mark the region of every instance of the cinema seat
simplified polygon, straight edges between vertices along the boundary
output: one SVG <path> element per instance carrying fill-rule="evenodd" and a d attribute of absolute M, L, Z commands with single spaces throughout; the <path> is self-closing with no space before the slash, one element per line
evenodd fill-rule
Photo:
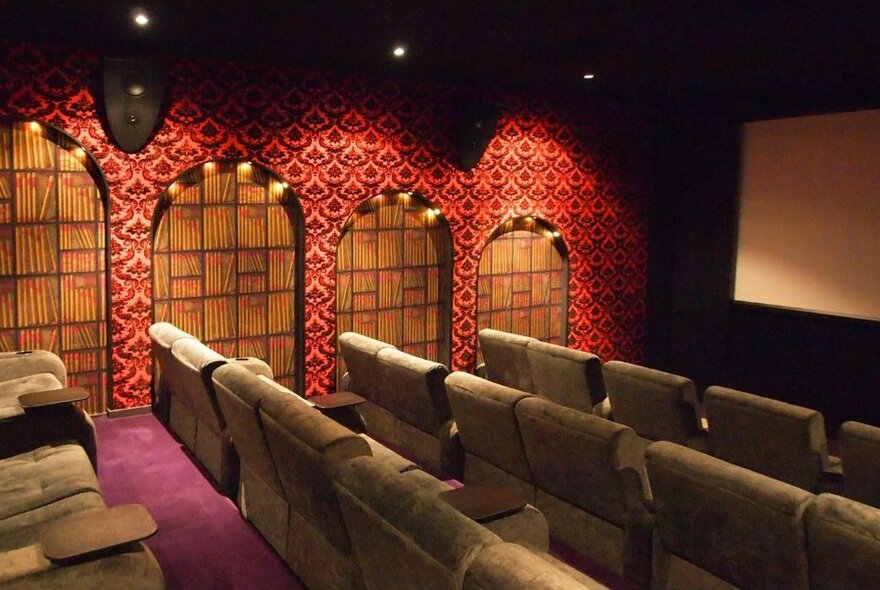
<path fill-rule="evenodd" d="M 535 339 L 529 337 L 487 328 L 479 331 L 478 336 L 480 348 L 485 364 L 486 378 L 493 382 L 515 389 L 532 393 L 535 388 L 528 356 L 528 344 Z"/>
<path fill-rule="evenodd" d="M 651 441 L 668 441 L 702 450 L 707 448 L 706 434 L 701 426 L 699 405 L 694 384 L 690 379 L 669 373 L 621 361 L 608 361 L 603 366 L 603 375 L 614 421 L 631 427 L 647 443 Z"/>
<path fill-rule="evenodd" d="M 536 492 L 521 435 L 515 409 L 518 402 L 533 395 L 463 372 L 453 372 L 446 379 L 447 393 L 464 453 L 463 480 L 465 484 L 478 483 L 488 483 L 510 487 L 517 490 L 531 503 L 535 502 Z"/>
<path fill-rule="evenodd" d="M 546 398 L 564 406 L 584 412 L 601 414 L 605 413 L 603 406 L 607 397 L 601 362 L 598 356 L 585 352 L 534 339 L 527 343 L 526 349 L 533 386 L 530 392 Z"/>
<path fill-rule="evenodd" d="M 840 460 L 829 456 L 823 417 L 818 411 L 732 389 L 714 386 L 705 390 L 704 401 L 710 425 L 709 440 L 712 453 L 721 459 L 813 492 L 823 491 L 828 486 L 832 486 L 840 473 Z M 836 475 L 823 476 L 826 471 Z"/>
<path fill-rule="evenodd" d="M 859 590 L 880 587 L 880 510 L 843 497 L 830 494 L 821 494 L 806 508 L 807 551 L 811 590 Z"/>
<path fill-rule="evenodd" d="M 271 376 L 272 372 L 266 363 L 254 358 L 226 359 L 196 339 L 180 338 L 172 343 L 170 363 L 164 369 L 171 395 L 170 426 L 210 474 L 224 492 L 234 498 L 237 492 L 239 472 L 238 458 L 232 445 L 225 418 L 218 404 L 211 377 L 216 368 L 228 363 L 240 364 L 253 372 Z"/>
<path fill-rule="evenodd" d="M 858 422 L 848 421 L 843 424 L 840 429 L 839 443 L 843 470 L 843 495 L 863 503 L 880 508 L 880 428 Z"/>
<path fill-rule="evenodd" d="M 745 589 L 804 590 L 810 587 L 805 534 L 804 511 L 814 496 L 807 491 L 671 442 L 658 442 L 647 447 L 646 464 L 652 487 L 655 523 L 651 587 L 656 590 L 687 588 L 697 590 L 741 588 Z M 838 553 L 834 558 L 846 560 L 846 553 Z"/>
<path fill-rule="evenodd" d="M 64 519 L 82 514 L 98 514 L 106 508 L 95 473 L 83 448 L 72 443 L 42 446 L 18 455 L 0 460 L 0 589 L 53 589 L 130 588 L 134 590 L 157 590 L 165 587 L 164 578 L 155 559 L 143 543 L 133 542 L 97 553 L 63 561 L 53 561 L 44 556 L 43 537 L 48 527 L 64 527 Z"/>
<path fill-rule="evenodd" d="M 168 366 L 172 359 L 171 348 L 175 341 L 184 338 L 196 339 L 195 337 L 167 322 L 158 322 L 151 325 L 148 329 L 148 333 L 151 343 L 151 350 L 153 357 L 153 396 L 152 403 L 154 412 L 161 421 L 167 424 L 169 423 L 171 408 L 171 392 L 163 376 L 163 368 Z"/>
<path fill-rule="evenodd" d="M 411 478 L 377 464 L 369 457 L 359 457 L 338 466 L 334 486 L 358 561 L 364 574 L 365 585 L 368 590 L 439 588 L 481 590 L 494 590 L 521 588 L 559 589 L 602 588 L 599 584 L 547 554 L 504 542 L 502 538 L 464 515 L 440 499 L 433 490 L 426 490 Z"/>
<path fill-rule="evenodd" d="M 63 389 L 67 384 L 67 371 L 61 359 L 52 352 L 44 350 L 0 353 L 0 459 L 29 451 L 44 445 L 66 442 L 75 442 L 86 451 L 93 469 L 97 469 L 97 448 L 95 428 L 92 420 L 85 411 L 69 403 L 26 411 L 17 400 L 22 394 Z"/>
<path fill-rule="evenodd" d="M 645 584 L 650 576 L 650 530 L 646 505 L 644 455 L 642 445 L 631 428 L 532 395 L 520 400 L 514 408 L 536 492 L 536 506 L 547 518 L 553 536 L 617 574 Z"/>

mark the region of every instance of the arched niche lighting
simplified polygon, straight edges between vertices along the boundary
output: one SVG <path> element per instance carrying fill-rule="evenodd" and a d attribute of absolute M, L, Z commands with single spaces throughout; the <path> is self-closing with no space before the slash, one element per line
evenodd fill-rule
<path fill-rule="evenodd" d="M 450 365 L 452 242 L 448 223 L 441 211 L 423 196 L 408 192 L 387 191 L 363 201 L 344 224 L 337 250 L 336 265 L 337 307 L 337 334 L 347 331 L 354 331 L 393 344 L 405 352 Z M 345 370 L 341 357 L 337 356 L 337 384 Z"/>
<path fill-rule="evenodd" d="M 297 197 L 280 177 L 258 164 L 244 161 L 210 161 L 186 171 L 167 187 L 160 196 L 153 219 L 153 320 L 170 322 L 199 338 L 212 348 L 227 357 L 252 356 L 265 360 L 272 368 L 277 382 L 302 393 L 303 378 L 302 329 L 303 303 L 303 217 Z"/>
<path fill-rule="evenodd" d="M 551 223 L 535 216 L 522 216 L 509 219 L 493 231 L 481 253 L 477 278 L 477 329 L 490 328 L 524 335 L 564 346 L 567 342 L 568 282 L 568 250 L 561 232 Z"/>
<path fill-rule="evenodd" d="M 87 412 L 95 414 L 106 411 L 111 391 L 108 268 L 107 187 L 97 164 L 90 154 L 72 138 L 58 129 L 33 121 L 0 121 L 0 351 L 46 349 L 58 354 L 67 366 L 68 385 L 85 387 L 91 396 L 82 403 Z"/>

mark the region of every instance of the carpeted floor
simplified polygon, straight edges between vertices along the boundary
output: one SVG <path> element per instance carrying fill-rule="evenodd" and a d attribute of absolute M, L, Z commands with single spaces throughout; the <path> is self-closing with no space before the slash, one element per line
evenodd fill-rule
<path fill-rule="evenodd" d="M 233 503 L 215 488 L 188 457 L 182 447 L 152 414 L 118 419 L 97 418 L 99 477 L 107 503 L 111 506 L 128 503 L 141 503 L 147 507 L 158 524 L 158 533 L 147 542 L 163 569 L 169 590 L 283 589 L 296 590 L 305 588 L 255 529 L 242 518 Z"/>

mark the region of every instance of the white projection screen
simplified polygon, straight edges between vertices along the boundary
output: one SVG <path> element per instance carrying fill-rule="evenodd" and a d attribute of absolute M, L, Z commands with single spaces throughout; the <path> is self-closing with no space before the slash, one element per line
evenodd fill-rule
<path fill-rule="evenodd" d="M 740 208 L 734 294 L 736 300 L 822 313 L 880 320 L 880 110 L 861 111 L 745 123 L 744 127 L 741 166 Z"/>

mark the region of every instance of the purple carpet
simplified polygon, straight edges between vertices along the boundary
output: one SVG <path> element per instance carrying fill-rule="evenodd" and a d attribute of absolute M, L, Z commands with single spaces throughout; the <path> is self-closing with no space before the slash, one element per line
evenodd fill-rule
<path fill-rule="evenodd" d="M 264 590 L 305 588 L 254 528 L 242 518 L 232 501 L 214 488 L 177 442 L 153 415 L 117 419 L 97 418 L 99 477 L 107 504 L 111 506 L 128 503 L 145 504 L 158 524 L 158 533 L 146 542 L 162 567 L 169 589 L 215 590 L 257 588 Z"/>

